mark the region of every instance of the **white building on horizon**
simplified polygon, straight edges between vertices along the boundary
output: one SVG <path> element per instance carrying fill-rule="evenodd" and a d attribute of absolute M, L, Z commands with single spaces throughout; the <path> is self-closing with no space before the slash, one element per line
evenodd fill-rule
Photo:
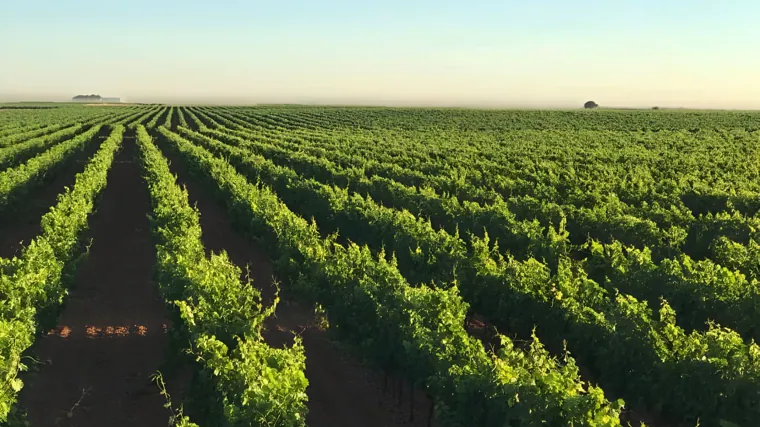
<path fill-rule="evenodd" d="M 99 95 L 79 95 L 72 98 L 72 102 L 93 103 L 119 103 L 121 102 L 119 97 L 102 97 Z"/>

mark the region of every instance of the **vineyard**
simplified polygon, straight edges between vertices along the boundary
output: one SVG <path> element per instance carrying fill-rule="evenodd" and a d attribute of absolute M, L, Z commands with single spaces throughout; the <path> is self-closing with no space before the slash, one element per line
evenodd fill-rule
<path fill-rule="evenodd" d="M 0 108 L 0 426 L 302 426 L 319 427 L 688 426 L 751 427 L 760 421 L 760 199 L 760 113 L 667 111 L 522 111 L 282 106 L 222 107 L 143 105 L 100 107 L 61 105 L 55 108 Z"/>

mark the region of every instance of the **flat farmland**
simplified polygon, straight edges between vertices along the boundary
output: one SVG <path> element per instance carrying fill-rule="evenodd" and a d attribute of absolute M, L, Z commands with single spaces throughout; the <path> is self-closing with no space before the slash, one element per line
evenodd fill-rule
<path fill-rule="evenodd" d="M 0 108 L 0 425 L 65 426 L 446 426 L 755 426 L 760 418 L 760 158 L 760 113 L 725 111 L 615 110 L 555 111 L 289 106 L 226 107 L 146 105 L 100 108 L 52 103 L 53 108 Z"/>

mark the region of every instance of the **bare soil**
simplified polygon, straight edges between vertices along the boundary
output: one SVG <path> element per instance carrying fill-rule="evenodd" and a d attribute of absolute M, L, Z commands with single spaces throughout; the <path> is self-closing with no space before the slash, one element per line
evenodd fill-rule
<path fill-rule="evenodd" d="M 93 240 L 89 255 L 80 265 L 75 274 L 74 285 L 68 298 L 57 328 L 38 340 L 35 353 L 41 362 L 36 372 L 26 375 L 26 385 L 20 394 L 20 402 L 27 410 L 31 426 L 92 426 L 118 426 L 165 427 L 171 414 L 163 406 L 164 400 L 151 378 L 165 360 L 169 345 L 166 329 L 169 322 L 164 304 L 152 279 L 155 251 L 149 232 L 147 214 L 150 208 L 148 191 L 135 162 L 137 151 L 133 133 L 128 131 L 124 146 L 117 156 L 111 170 L 96 213 L 91 217 L 89 234 Z"/>
<path fill-rule="evenodd" d="M 20 208 L 13 212 L 2 212 L 0 224 L 0 257 L 9 258 L 19 255 L 22 248 L 41 232 L 40 223 L 42 217 L 56 204 L 58 195 L 63 193 L 65 187 L 72 187 L 75 181 L 76 174 L 82 172 L 89 160 L 99 148 L 104 138 L 108 136 L 110 131 L 109 127 L 103 127 L 94 140 L 87 144 L 84 149 L 73 155 L 62 168 L 47 176 L 43 180 L 32 193 L 16 206 Z"/>
<path fill-rule="evenodd" d="M 307 423 L 311 427 L 347 427 L 426 426 L 431 403 L 423 393 L 416 392 L 413 396 L 404 382 L 391 381 L 386 384 L 387 379 L 383 373 L 365 366 L 329 338 L 329 334 L 318 327 L 313 310 L 294 301 L 281 301 L 275 316 L 267 322 L 264 338 L 268 344 L 276 347 L 292 344 L 294 334 L 300 335 L 303 339 L 306 356 L 306 375 L 309 381 L 307 392 L 309 397 Z M 181 159 L 168 150 L 163 152 L 170 159 L 172 172 L 178 175 L 180 184 L 184 184 L 188 190 L 191 203 L 196 204 L 201 213 L 201 224 L 204 244 L 208 251 L 220 252 L 225 250 L 233 262 L 245 270 L 245 265 L 249 266 L 249 276 L 262 295 L 265 302 L 271 301 L 275 293 L 273 264 L 265 252 L 234 231 L 227 215 L 208 192 L 187 172 Z M 414 406 L 414 421 L 410 421 L 410 406 Z"/>

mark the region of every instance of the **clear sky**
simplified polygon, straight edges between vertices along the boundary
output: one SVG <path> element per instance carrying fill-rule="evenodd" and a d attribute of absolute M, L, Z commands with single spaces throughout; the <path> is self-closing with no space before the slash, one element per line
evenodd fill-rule
<path fill-rule="evenodd" d="M 760 1 L 756 0 L 581 0 L 573 1 L 551 0 L 384 0 L 261 1 L 135 0 L 0 0 L 0 99 L 66 99 L 80 93 L 96 93 L 135 101 L 247 103 L 266 102 L 474 105 L 525 107 L 575 107 L 590 99 L 604 106 L 677 106 L 701 108 L 760 108 Z"/>

